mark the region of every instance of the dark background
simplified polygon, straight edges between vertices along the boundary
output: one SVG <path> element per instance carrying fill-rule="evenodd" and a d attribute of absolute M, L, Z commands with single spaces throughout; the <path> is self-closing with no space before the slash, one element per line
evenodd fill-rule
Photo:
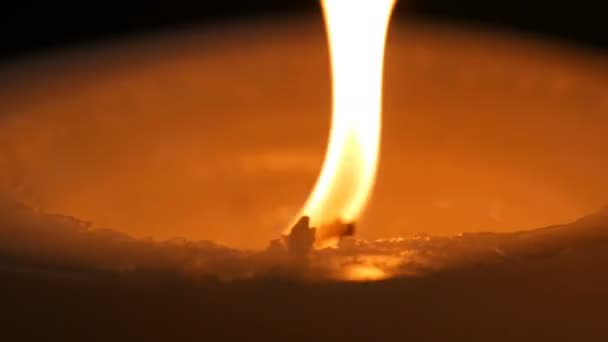
<path fill-rule="evenodd" d="M 272 17 L 297 16 L 320 11 L 318 0 L 207 0 L 188 1 L 182 0 L 133 2 L 120 2 L 91 0 L 71 3 L 58 1 L 47 1 L 40 4 L 24 2 L 3 1 L 0 5 L 0 58 L 18 59 L 22 56 L 46 50 L 116 38 L 133 33 L 175 29 L 180 27 L 213 25 L 214 22 Z M 511 0 L 481 1 L 477 0 L 399 0 L 397 8 L 398 15 L 396 20 L 406 20 L 413 17 L 430 19 L 482 27 L 486 29 L 515 31 L 527 34 L 541 35 L 594 49 L 608 50 L 608 31 L 602 1 L 592 0 L 567 1 Z"/>

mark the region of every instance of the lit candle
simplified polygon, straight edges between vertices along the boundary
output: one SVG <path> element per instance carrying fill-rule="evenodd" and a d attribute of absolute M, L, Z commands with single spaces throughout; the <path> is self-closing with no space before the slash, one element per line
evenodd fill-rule
<path fill-rule="evenodd" d="M 330 129 L 331 98 L 330 55 L 322 21 L 302 21 L 285 26 L 270 23 L 254 27 L 234 28 L 121 42 L 81 51 L 69 51 L 3 67 L 0 93 L 1 181 L 2 191 L 44 211 L 66 214 L 140 237 L 206 239 L 241 248 L 264 248 L 296 215 L 312 189 L 323 162 Z M 436 28 L 428 24 L 395 24 L 388 38 L 385 71 L 382 146 L 375 194 L 365 215 L 358 221 L 357 237 L 371 239 L 421 232 L 440 234 L 485 230 L 508 231 L 571 221 L 606 203 L 608 163 L 604 151 L 608 80 L 607 66 L 601 56 L 536 41 L 517 40 L 498 35 Z"/>

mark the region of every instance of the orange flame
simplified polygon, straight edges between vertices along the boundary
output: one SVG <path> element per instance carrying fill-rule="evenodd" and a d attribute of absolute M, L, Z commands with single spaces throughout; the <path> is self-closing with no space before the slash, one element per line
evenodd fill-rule
<path fill-rule="evenodd" d="M 329 144 L 322 170 L 312 193 L 298 216 L 310 216 L 312 226 L 318 227 L 318 235 L 323 239 L 335 239 L 335 222 L 352 223 L 359 217 L 367 202 L 375 181 L 380 142 L 383 63 L 386 37 L 391 13 L 396 0 L 322 0 L 331 55 L 333 90 L 333 117 Z"/>

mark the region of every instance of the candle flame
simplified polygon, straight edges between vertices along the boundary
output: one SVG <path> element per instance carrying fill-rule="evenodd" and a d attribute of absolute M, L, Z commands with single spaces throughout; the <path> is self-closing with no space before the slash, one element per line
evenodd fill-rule
<path fill-rule="evenodd" d="M 312 226 L 317 227 L 317 244 L 336 239 L 340 234 L 335 228 L 337 223 L 351 224 L 359 217 L 367 202 L 375 181 L 380 141 L 382 97 L 382 83 L 385 43 L 390 17 L 396 0 L 322 0 L 331 56 L 333 92 L 333 112 L 329 144 L 321 173 L 313 190 L 299 216 L 310 216 Z"/>
<path fill-rule="evenodd" d="M 376 281 L 386 279 L 390 276 L 382 269 L 376 266 L 370 265 L 359 265 L 345 269 L 344 279 L 352 281 Z"/>

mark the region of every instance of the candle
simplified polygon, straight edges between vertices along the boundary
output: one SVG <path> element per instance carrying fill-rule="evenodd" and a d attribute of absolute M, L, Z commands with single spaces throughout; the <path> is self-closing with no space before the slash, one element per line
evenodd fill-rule
<path fill-rule="evenodd" d="M 2 142 L 2 192 L 43 211 L 68 215 L 142 238 L 166 239 L 178 236 L 212 241 L 239 248 L 263 249 L 296 214 L 311 190 L 322 164 L 330 128 L 331 100 L 329 54 L 321 20 L 224 29 L 127 40 L 89 49 L 66 51 L 2 67 L 0 99 L 0 138 Z M 357 237 L 367 239 L 405 236 L 412 233 L 453 234 L 463 231 L 510 231 L 571 221 L 595 210 L 606 202 L 608 161 L 603 150 L 607 111 L 608 67 L 600 55 L 538 41 L 454 29 L 446 30 L 422 23 L 391 26 L 386 53 L 383 131 L 377 186 L 367 211 L 358 223 Z"/>

